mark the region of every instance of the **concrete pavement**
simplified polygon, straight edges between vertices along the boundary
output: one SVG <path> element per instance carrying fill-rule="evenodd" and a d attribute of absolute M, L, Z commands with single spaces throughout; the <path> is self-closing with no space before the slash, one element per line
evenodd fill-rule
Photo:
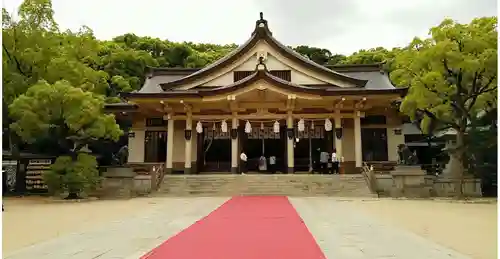
<path fill-rule="evenodd" d="M 226 198 L 165 198 L 165 202 L 160 202 L 151 205 L 151 209 L 145 211 L 138 216 L 132 217 L 102 225 L 86 231 L 63 236 L 25 248 L 8 255 L 4 255 L 3 259 L 94 259 L 115 259 L 138 258 L 180 231 L 207 215 L 228 199 Z M 100 213 L 97 211 L 89 213 Z"/>
<path fill-rule="evenodd" d="M 470 259 L 470 258 L 432 242 L 408 231 L 387 225 L 375 219 L 356 209 L 346 201 L 342 201 L 338 199 L 325 197 L 317 197 L 313 198 L 293 198 L 289 199 L 299 213 L 325 254 L 327 258 L 364 259 L 398 258 L 411 259 Z"/>
<path fill-rule="evenodd" d="M 205 216 L 222 204 L 228 198 L 165 198 L 165 200 L 151 205 L 150 209 L 143 212 L 138 216 L 122 219 L 77 233 L 66 235 L 19 250 L 9 255 L 3 255 L 7 259 L 88 259 L 92 258 L 107 259 L 136 259 L 160 244 L 164 241 Z M 335 259 L 359 259 L 364 258 L 377 259 L 381 258 L 428 259 L 464 259 L 469 258 L 408 231 L 387 225 L 358 210 L 348 203 L 334 198 L 316 198 L 290 198 L 291 202 L 308 227 L 327 257 Z M 100 213 L 96 211 L 90 213 Z"/>

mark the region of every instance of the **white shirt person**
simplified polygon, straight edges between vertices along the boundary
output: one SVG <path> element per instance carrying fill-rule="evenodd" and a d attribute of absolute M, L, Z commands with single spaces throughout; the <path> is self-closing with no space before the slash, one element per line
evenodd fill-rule
<path fill-rule="evenodd" d="M 247 156 L 244 152 L 243 150 L 240 155 L 240 168 L 241 174 L 245 174 L 246 173 L 247 161 Z"/>
<path fill-rule="evenodd" d="M 247 156 L 243 151 L 240 155 L 240 160 L 246 162 L 247 160 Z"/>

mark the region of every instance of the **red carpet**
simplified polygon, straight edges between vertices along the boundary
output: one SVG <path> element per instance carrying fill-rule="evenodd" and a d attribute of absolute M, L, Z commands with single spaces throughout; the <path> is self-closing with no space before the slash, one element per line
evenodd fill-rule
<path fill-rule="evenodd" d="M 142 257 L 142 259 L 158 259 L 162 258 L 183 259 L 321 259 L 326 258 L 302 220 L 286 197 L 248 197 L 244 196 L 232 198 L 207 216 L 169 239 Z"/>

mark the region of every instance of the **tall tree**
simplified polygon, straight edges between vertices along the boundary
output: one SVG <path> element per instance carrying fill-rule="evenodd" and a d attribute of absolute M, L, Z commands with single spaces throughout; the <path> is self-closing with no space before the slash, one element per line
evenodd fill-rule
<path fill-rule="evenodd" d="M 327 64 L 329 65 L 333 65 L 342 64 L 347 57 L 345 55 L 339 54 L 335 54 L 331 56 L 330 59 Z"/>
<path fill-rule="evenodd" d="M 104 139 L 117 140 L 123 133 L 116 123 L 113 115 L 103 113 L 104 105 L 104 96 L 85 91 L 80 88 L 71 86 L 68 81 L 59 81 L 53 84 L 50 84 L 44 81 L 40 82 L 29 88 L 27 92 L 19 97 L 10 105 L 9 109 L 14 122 L 11 126 L 16 132 L 25 142 L 32 143 L 41 137 L 50 136 L 59 139 L 59 146 L 64 148 L 66 153 L 77 152 L 92 141 L 99 139 Z"/>
<path fill-rule="evenodd" d="M 327 65 L 330 60 L 332 56 L 332 53 L 327 49 L 323 49 L 315 47 L 311 47 L 303 45 L 292 48 L 297 52 L 305 56 L 311 60 L 321 65 Z"/>
<path fill-rule="evenodd" d="M 388 50 L 383 47 L 375 47 L 377 48 L 372 48 L 368 50 L 362 49 L 345 58 L 342 62 L 344 64 L 373 64 L 386 62 L 395 57 L 393 52 L 398 49 L 393 49 L 392 51 Z"/>
<path fill-rule="evenodd" d="M 78 198 L 80 192 L 84 191 L 84 186 L 94 186 L 97 180 L 95 156 L 86 155 L 82 157 L 80 151 L 86 146 L 97 140 L 106 139 L 117 141 L 123 132 L 117 124 L 113 115 L 103 114 L 104 104 L 104 96 L 85 91 L 80 87 L 74 87 L 67 81 L 61 81 L 51 84 L 42 81 L 29 88 L 26 93 L 16 98 L 9 107 L 10 114 L 13 122 L 10 126 L 22 140 L 28 143 L 33 143 L 40 139 L 52 139 L 57 140 L 57 147 L 64 156 L 59 156 L 56 162 L 54 173 L 47 180 L 50 189 L 55 190 L 67 189 L 69 193 L 68 198 Z M 60 164 L 67 169 L 61 170 Z"/>
<path fill-rule="evenodd" d="M 440 25 L 430 30 L 430 38 L 425 39 L 415 38 L 410 45 L 400 52 L 395 58 L 394 67 L 391 78 L 397 85 L 410 86 L 409 92 L 401 105 L 401 111 L 408 115 L 413 119 L 420 114 L 424 115 L 421 128 L 426 129 L 428 124 L 434 121 L 443 129 L 452 129 L 456 134 L 456 145 L 450 152 L 457 164 L 452 166 L 454 177 L 463 181 L 465 153 L 467 146 L 465 139 L 466 134 L 478 114 L 496 108 L 497 92 L 497 17 L 476 18 L 468 24 L 461 24 L 449 19 L 444 20 Z M 458 195 L 462 196 L 461 187 Z"/>
<path fill-rule="evenodd" d="M 106 72 L 93 69 L 87 63 L 98 58 L 96 54 L 96 48 L 99 43 L 95 38 L 91 30 L 86 27 L 75 33 L 69 31 L 61 33 L 53 17 L 52 5 L 50 0 L 26 0 L 19 6 L 18 19 L 14 19 L 4 8 L 1 13 L 3 17 L 2 28 L 3 39 L 2 44 L 3 57 L 2 58 L 3 68 L 2 106 L 7 107 L 30 87 L 40 80 L 44 80 L 51 84 L 61 80 L 69 81 L 73 85 L 80 87 L 84 90 L 102 94 L 106 93 L 108 86 L 108 76 Z M 13 121 L 7 109 L 3 109 L 3 134 L 9 135 L 10 148 L 15 155 L 19 146 L 18 139 L 10 130 L 9 126 Z M 40 142 L 45 142 L 42 138 L 38 138 Z"/>

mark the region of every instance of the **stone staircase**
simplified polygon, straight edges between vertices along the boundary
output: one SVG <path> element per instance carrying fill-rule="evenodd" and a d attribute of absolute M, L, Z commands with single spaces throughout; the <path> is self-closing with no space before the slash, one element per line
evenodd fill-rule
<path fill-rule="evenodd" d="M 240 175 L 222 174 L 217 175 L 165 175 L 157 194 L 169 196 L 225 196 L 248 195 L 275 195 L 298 196 L 325 196 L 348 197 L 376 197 L 376 194 L 372 194 L 363 175 L 359 174 L 353 175 L 316 175 L 294 174 L 271 175 L 255 174 Z"/>

